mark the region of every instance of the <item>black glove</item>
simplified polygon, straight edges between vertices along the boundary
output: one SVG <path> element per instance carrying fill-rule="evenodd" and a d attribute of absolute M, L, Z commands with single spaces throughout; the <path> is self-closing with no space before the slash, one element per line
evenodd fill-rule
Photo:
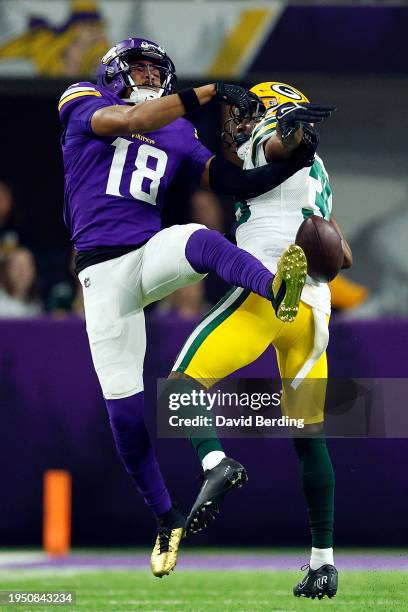
<path fill-rule="evenodd" d="M 238 107 L 240 116 L 243 117 L 250 117 L 252 112 L 252 96 L 247 90 L 242 87 L 235 85 L 227 84 L 220 82 L 215 83 L 216 93 L 216 98 L 225 104 Z"/>
<path fill-rule="evenodd" d="M 303 136 L 299 145 L 292 154 L 291 159 L 293 163 L 297 164 L 301 167 L 310 166 L 314 164 L 314 158 L 319 142 L 319 135 L 312 126 L 308 124 L 303 124 Z"/>
<path fill-rule="evenodd" d="M 318 123 L 329 117 L 336 108 L 331 106 L 309 103 L 296 104 L 291 102 L 282 104 L 277 110 L 276 115 L 283 141 L 287 138 L 302 124 Z"/>

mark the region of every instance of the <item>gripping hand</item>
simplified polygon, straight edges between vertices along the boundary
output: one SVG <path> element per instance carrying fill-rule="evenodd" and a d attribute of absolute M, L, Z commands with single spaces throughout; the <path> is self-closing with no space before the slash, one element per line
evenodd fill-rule
<path fill-rule="evenodd" d="M 240 116 L 245 117 L 250 117 L 252 110 L 252 98 L 249 92 L 242 87 L 235 85 L 227 84 L 220 82 L 215 83 L 216 91 L 216 98 L 226 105 L 235 106 L 239 109 Z"/>
<path fill-rule="evenodd" d="M 283 141 L 287 138 L 302 124 L 318 123 L 330 117 L 332 112 L 336 110 L 336 108 L 332 106 L 309 103 L 296 104 L 291 102 L 280 105 L 276 112 L 276 116 L 282 137 Z"/>

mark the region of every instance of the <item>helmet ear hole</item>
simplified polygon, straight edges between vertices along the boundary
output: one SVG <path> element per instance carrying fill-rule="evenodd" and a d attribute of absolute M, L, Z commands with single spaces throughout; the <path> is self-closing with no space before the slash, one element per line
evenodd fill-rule
<path fill-rule="evenodd" d="M 115 73 L 115 69 L 111 66 L 107 66 L 106 69 L 106 76 L 108 79 L 112 79 L 114 77 Z"/>
<path fill-rule="evenodd" d="M 277 96 L 272 96 L 268 101 L 268 108 L 274 107 L 278 106 L 279 103 L 277 98 L 275 97 Z"/>

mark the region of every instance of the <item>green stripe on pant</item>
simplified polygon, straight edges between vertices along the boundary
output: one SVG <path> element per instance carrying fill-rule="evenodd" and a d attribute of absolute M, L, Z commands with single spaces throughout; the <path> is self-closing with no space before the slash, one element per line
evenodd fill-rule
<path fill-rule="evenodd" d="M 241 288 L 234 288 L 224 296 L 203 319 L 187 340 L 180 352 L 176 360 L 173 370 L 180 372 L 184 372 L 199 348 L 210 334 L 224 321 L 243 304 L 251 292 Z"/>

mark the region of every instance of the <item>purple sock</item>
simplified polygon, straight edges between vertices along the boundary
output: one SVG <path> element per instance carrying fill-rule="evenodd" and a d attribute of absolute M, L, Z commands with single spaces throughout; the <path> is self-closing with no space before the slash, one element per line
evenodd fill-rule
<path fill-rule="evenodd" d="M 172 503 L 159 468 L 147 429 L 144 422 L 144 411 L 143 392 L 127 398 L 112 400 L 106 400 L 110 423 L 117 450 L 127 471 L 135 482 L 146 503 L 156 516 L 166 513 L 172 507 Z"/>
<path fill-rule="evenodd" d="M 192 267 L 199 273 L 215 272 L 219 277 L 233 285 L 248 289 L 268 299 L 272 297 L 271 285 L 274 275 L 258 260 L 254 256 L 232 244 L 216 230 L 199 229 L 190 236 L 186 246 L 186 257 Z"/>

